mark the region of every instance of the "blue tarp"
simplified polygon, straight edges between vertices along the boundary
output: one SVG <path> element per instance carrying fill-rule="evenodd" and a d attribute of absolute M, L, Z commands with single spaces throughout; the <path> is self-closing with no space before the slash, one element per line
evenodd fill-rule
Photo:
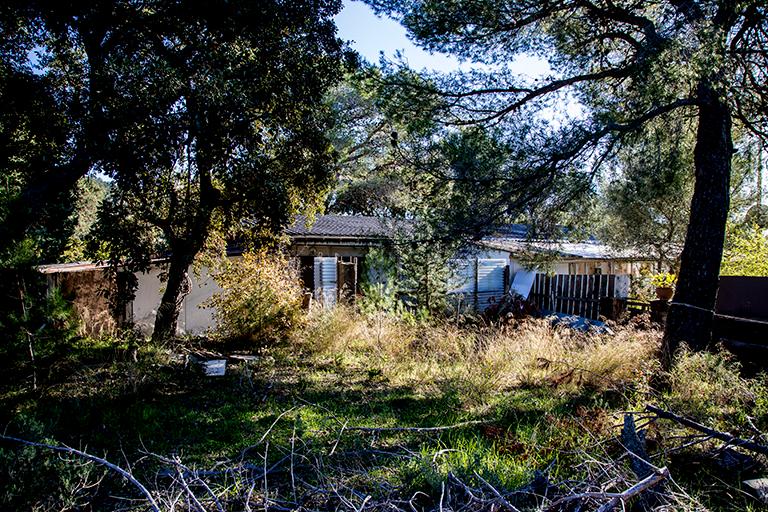
<path fill-rule="evenodd" d="M 546 310 L 542 310 L 542 315 L 550 320 L 553 325 L 563 325 L 570 328 L 587 332 L 591 331 L 600 333 L 613 334 L 612 330 L 606 326 L 604 322 L 574 315 L 570 315 Z"/>

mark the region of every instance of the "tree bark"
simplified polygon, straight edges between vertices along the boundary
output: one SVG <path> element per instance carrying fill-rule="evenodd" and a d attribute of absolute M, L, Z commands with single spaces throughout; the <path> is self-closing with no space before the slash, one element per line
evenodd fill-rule
<path fill-rule="evenodd" d="M 189 255 L 184 251 L 174 251 L 169 262 L 168 275 L 165 289 L 158 308 L 152 336 L 152 343 L 159 343 L 173 338 L 176 334 L 181 302 L 188 291 L 187 289 L 188 269 L 192 262 L 195 254 Z"/>
<path fill-rule="evenodd" d="M 188 268 L 193 263 L 194 259 L 204 246 L 209 234 L 212 215 L 219 198 L 217 189 L 213 185 L 209 172 L 199 172 L 200 188 L 200 201 L 197 208 L 197 213 L 192 219 L 184 237 L 176 237 L 170 232 L 166 233 L 170 242 L 171 256 L 166 287 L 159 306 L 152 337 L 152 343 L 159 343 L 172 338 L 176 333 L 181 300 L 189 290 L 185 289 L 187 285 Z"/>
<path fill-rule="evenodd" d="M 673 354 L 683 341 L 695 350 L 705 350 L 711 342 L 713 320 L 730 198 L 729 193 L 733 148 L 731 136 L 731 113 L 725 101 L 711 85 L 708 80 L 703 80 L 698 86 L 699 114 L 696 146 L 694 151 L 695 183 L 691 206 L 690 220 L 682 253 L 676 291 L 668 314 L 663 346 L 663 357 L 665 364 L 669 365 Z"/>

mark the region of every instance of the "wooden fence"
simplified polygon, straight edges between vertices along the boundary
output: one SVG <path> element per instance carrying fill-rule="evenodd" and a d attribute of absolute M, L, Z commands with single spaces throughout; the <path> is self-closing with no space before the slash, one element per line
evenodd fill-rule
<path fill-rule="evenodd" d="M 537 274 L 529 298 L 535 304 L 542 310 L 580 316 L 592 319 L 598 319 L 600 315 L 600 302 L 602 298 L 610 297 L 615 298 L 626 298 L 629 286 L 629 275 L 596 275 L 559 274 L 551 275 Z"/>

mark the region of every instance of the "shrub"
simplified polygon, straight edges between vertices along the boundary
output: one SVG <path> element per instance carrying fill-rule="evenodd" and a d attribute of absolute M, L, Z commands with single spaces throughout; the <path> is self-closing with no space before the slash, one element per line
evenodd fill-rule
<path fill-rule="evenodd" d="M 674 287 L 677 281 L 677 277 L 675 274 L 665 273 L 659 273 L 651 276 L 651 282 L 653 286 L 658 287 L 663 287 L 667 288 L 670 287 Z"/>
<path fill-rule="evenodd" d="M 32 353 L 34 358 L 43 359 L 65 350 L 76 337 L 78 329 L 78 321 L 71 305 L 57 288 L 48 290 L 43 277 L 33 269 L 5 269 L 0 275 L 0 296 L 0 330 L 3 334 L 3 342 L 0 346 L 1 365 L 27 360 Z"/>
<path fill-rule="evenodd" d="M 223 268 L 213 273 L 213 277 L 222 290 L 211 297 L 204 305 L 214 307 L 218 333 L 225 338 L 246 338 L 262 341 L 277 341 L 300 319 L 302 300 L 304 291 L 297 267 L 283 254 L 262 252 L 246 253 L 239 258 L 225 262 Z"/>
<path fill-rule="evenodd" d="M 89 509 L 95 494 L 100 490 L 99 484 L 107 471 L 91 462 L 42 450 L 35 447 L 6 443 L 0 449 L 0 510 L 29 510 L 40 511 L 85 510 Z M 12 435 L 28 439 L 55 444 L 55 440 L 44 438 L 45 425 L 32 417 L 20 413 L 9 427 Z"/>
<path fill-rule="evenodd" d="M 744 415 L 748 413 L 764 420 L 766 416 L 768 403 L 768 392 L 765 375 L 749 379 L 741 377 L 741 366 L 733 356 L 725 351 L 713 352 L 693 352 L 684 348 L 676 355 L 675 362 L 670 374 L 670 389 L 667 398 L 669 407 L 676 412 L 691 417 L 708 424 L 721 423 L 731 429 L 735 425 L 744 425 L 746 421 Z"/>
<path fill-rule="evenodd" d="M 756 225 L 742 227 L 730 226 L 726 238 L 726 244 L 720 271 L 721 275 L 750 276 L 768 276 L 768 232 Z"/>

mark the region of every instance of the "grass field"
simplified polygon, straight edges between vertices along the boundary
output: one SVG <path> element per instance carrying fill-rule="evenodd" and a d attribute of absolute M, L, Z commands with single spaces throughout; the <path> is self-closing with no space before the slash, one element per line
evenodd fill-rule
<path fill-rule="evenodd" d="M 624 411 L 638 411 L 653 403 L 713 426 L 749 437 L 752 427 L 768 431 L 768 397 L 763 376 L 741 378 L 737 365 L 721 354 L 682 354 L 671 374 L 663 374 L 654 360 L 660 333 L 623 328 L 612 336 L 558 330 L 539 320 L 501 328 L 478 324 L 458 326 L 450 323 L 408 323 L 388 317 L 364 317 L 341 307 L 336 312 L 313 315 L 283 343 L 257 350 L 255 360 L 230 364 L 226 377 L 205 377 L 178 356 L 201 342 L 189 340 L 181 347 L 145 347 L 137 362 L 127 361 L 115 340 L 82 340 L 39 372 L 40 388 L 33 392 L 20 375 L 3 385 L 0 406 L 6 434 L 79 448 L 130 468 L 137 477 L 162 488 L 156 477 L 161 461 L 148 453 L 177 458 L 188 467 L 213 468 L 234 464 L 277 468 L 249 494 L 255 511 L 266 502 L 273 508 L 296 508 L 296 494 L 313 495 L 300 504 L 304 509 L 358 508 L 368 495 L 367 507 L 401 503 L 402 509 L 430 510 L 442 507 L 447 482 L 453 478 L 471 487 L 510 491 L 525 487 L 542 475 L 553 486 L 594 479 L 610 487 L 610 477 L 632 478 L 619 435 Z M 137 497 L 134 488 L 95 465 L 5 443 L 0 450 L 2 510 L 84 510 L 143 509 L 140 502 L 119 500 L 114 496 Z M 726 468 L 715 451 L 721 445 L 709 440 L 680 450 L 678 436 L 694 434 L 670 422 L 657 421 L 647 426 L 647 445 L 656 466 L 667 465 L 678 487 L 674 509 L 759 509 L 758 502 L 740 490 L 742 479 L 762 474 L 762 461 Z M 241 492 L 240 483 L 217 483 L 220 496 Z M 514 502 L 522 509 L 539 507 L 546 502 L 519 497 Z M 441 431 L 396 430 L 404 428 L 462 425 Z M 227 351 L 228 346 L 204 341 L 206 348 Z M 334 489 L 335 496 L 323 495 L 319 489 Z M 654 391 L 660 381 L 665 391 Z"/>

